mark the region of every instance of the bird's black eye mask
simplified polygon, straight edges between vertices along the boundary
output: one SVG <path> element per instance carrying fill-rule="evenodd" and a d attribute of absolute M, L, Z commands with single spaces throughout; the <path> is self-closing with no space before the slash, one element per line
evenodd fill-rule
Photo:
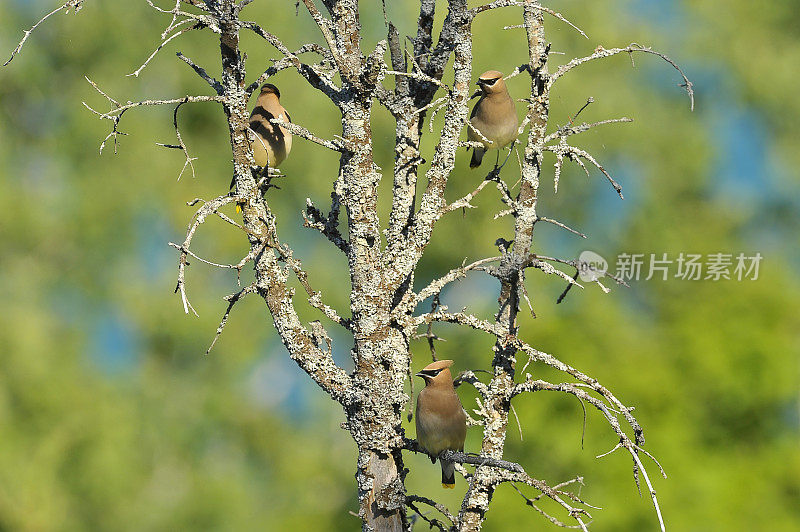
<path fill-rule="evenodd" d="M 489 86 L 493 86 L 500 78 L 498 76 L 497 78 L 487 79 L 479 79 L 479 81 L 481 85 Z"/>
<path fill-rule="evenodd" d="M 432 378 L 437 376 L 442 370 L 443 369 L 427 369 L 419 372 L 418 375 L 422 376 L 423 377 L 428 377 Z"/>

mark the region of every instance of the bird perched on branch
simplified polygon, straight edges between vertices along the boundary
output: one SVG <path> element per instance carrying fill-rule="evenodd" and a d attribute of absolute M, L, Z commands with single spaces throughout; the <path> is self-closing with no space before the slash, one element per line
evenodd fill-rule
<path fill-rule="evenodd" d="M 280 102 L 280 92 L 275 85 L 268 83 L 263 85 L 255 107 L 251 114 L 249 126 L 256 138 L 252 145 L 256 164 L 263 167 L 277 168 L 286 158 L 291 151 L 292 143 L 292 133 L 284 127 L 274 124 L 269 120 L 276 119 L 286 122 L 291 122 L 289 115 Z"/>
<path fill-rule="evenodd" d="M 438 455 L 444 450 L 463 451 L 466 434 L 466 415 L 453 385 L 453 380 L 449 368 L 452 364 L 453 360 L 440 360 L 430 364 L 415 375 L 425 379 L 426 386 L 418 393 L 416 409 L 416 433 L 418 442 L 427 452 L 434 464 Z M 442 485 L 446 488 L 454 488 L 455 484 L 454 465 L 452 461 L 440 460 L 442 475 Z"/>
<path fill-rule="evenodd" d="M 469 168 L 475 168 L 479 166 L 487 149 L 495 149 L 499 150 L 514 141 L 517 136 L 518 121 L 515 104 L 509 94 L 501 72 L 491 70 L 482 73 L 477 82 L 480 89 L 476 94 L 480 94 L 480 98 L 473 108 L 470 118 L 470 126 L 468 126 L 468 140 L 483 143 L 484 148 L 474 148 Z"/>
<path fill-rule="evenodd" d="M 280 91 L 275 85 L 267 83 L 262 86 L 255 107 L 250 116 L 249 127 L 253 132 L 251 144 L 256 164 L 265 168 L 277 168 L 286 158 L 291 151 L 292 143 L 292 133 L 284 127 L 270 122 L 274 119 L 291 123 L 291 119 L 287 111 L 280 103 Z M 231 181 L 232 189 L 236 181 Z"/>

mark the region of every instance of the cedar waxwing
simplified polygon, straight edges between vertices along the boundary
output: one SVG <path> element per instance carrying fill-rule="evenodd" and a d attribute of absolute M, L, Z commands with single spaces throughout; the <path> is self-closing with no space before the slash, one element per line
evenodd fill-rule
<path fill-rule="evenodd" d="M 254 133 L 255 140 L 251 143 L 255 160 L 257 166 L 276 168 L 282 163 L 291 151 L 292 141 L 292 133 L 282 126 L 278 126 L 269 121 L 273 119 L 291 122 L 289 114 L 280 103 L 280 91 L 275 85 L 267 83 L 262 86 L 261 91 L 250 117 L 249 127 Z M 231 181 L 231 189 L 234 185 L 234 181 Z"/>
<path fill-rule="evenodd" d="M 431 363 L 415 375 L 425 379 L 426 385 L 418 395 L 416 409 L 416 429 L 417 441 L 428 453 L 433 464 L 440 452 L 444 450 L 463 451 L 466 434 L 466 415 L 453 385 L 453 380 L 449 368 L 452 364 L 453 360 L 442 360 Z M 442 485 L 446 488 L 455 488 L 454 462 L 440 460 L 442 472 Z"/>
<path fill-rule="evenodd" d="M 468 127 L 468 140 L 485 144 L 483 148 L 474 148 L 469 168 L 479 167 L 486 149 L 502 149 L 517 138 L 518 121 L 515 104 L 509 94 L 501 72 L 491 70 L 485 72 L 479 77 L 477 84 L 480 88 L 480 98 L 473 108 L 470 118 L 472 127 Z M 487 139 L 493 143 L 487 144 L 472 128 L 476 129 Z"/>
<path fill-rule="evenodd" d="M 268 120 L 277 119 L 287 122 L 291 122 L 289 115 L 279 101 L 280 92 L 275 85 L 267 83 L 263 85 L 255 107 L 250 118 L 250 129 L 254 131 L 256 139 L 253 145 L 253 150 L 256 164 L 263 167 L 277 168 L 285 159 L 291 151 L 292 141 L 292 134 L 284 127 L 273 124 Z"/>

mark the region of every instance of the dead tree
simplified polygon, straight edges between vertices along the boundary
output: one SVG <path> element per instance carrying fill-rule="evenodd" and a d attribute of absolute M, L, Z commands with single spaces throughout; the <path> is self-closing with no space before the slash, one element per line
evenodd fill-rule
<path fill-rule="evenodd" d="M 242 17 L 251 0 L 162 0 L 163 6 L 144 0 L 169 20 L 156 49 L 133 74 L 138 76 L 165 45 L 190 31 L 210 31 L 219 40 L 221 64 L 215 68 L 200 66 L 180 52 L 176 55 L 208 83 L 210 94 L 121 104 L 89 81 L 110 103 L 109 111 L 90 110 L 113 125 L 104 142 L 116 141 L 123 113 L 138 106 L 173 105 L 177 144 L 164 146 L 183 151 L 186 167 L 195 168 L 178 126 L 178 111 L 185 103 L 216 102 L 228 118 L 235 188 L 207 202 L 196 198 L 190 205 L 199 205 L 182 244 L 170 244 L 179 251 L 177 291 L 187 314 L 194 311 L 187 294 L 188 261 L 239 271 L 252 263 L 256 281 L 231 295 L 213 341 L 222 333 L 232 308 L 245 296 L 257 295 L 265 301 L 276 329 L 291 358 L 345 411 L 345 427 L 358 447 L 357 480 L 363 530 L 410 530 L 414 516 L 441 530 L 480 530 L 497 485 L 510 482 L 526 502 L 554 524 L 566 526 L 569 519 L 585 530 L 591 507 L 567 488 L 580 478 L 552 486 L 529 475 L 521 465 L 502 460 L 512 402 L 531 392 L 554 391 L 574 396 L 593 407 L 606 420 L 618 442 L 608 454 L 618 449 L 630 454 L 636 484 L 643 477 L 662 531 L 664 524 L 654 488 L 640 456 L 653 457 L 643 449 L 644 435 L 630 408 L 595 379 L 524 342 L 517 325 L 527 272 L 533 268 L 582 288 L 575 277 L 555 267 L 554 263 L 577 269 L 580 263 L 531 253 L 535 224 L 552 223 L 581 236 L 585 235 L 538 213 L 537 200 L 545 152 L 555 153 L 554 182 L 556 188 L 564 159 L 572 160 L 588 173 L 591 166 L 599 171 L 622 198 L 621 188 L 591 154 L 572 143 L 572 137 L 600 125 L 631 120 L 624 118 L 598 122 L 548 127 L 549 99 L 556 82 L 582 64 L 619 54 L 654 53 L 678 70 L 691 100 L 692 86 L 678 66 L 661 53 L 635 44 L 615 49 L 598 48 L 591 54 L 551 68 L 543 18 L 549 16 L 584 33 L 561 15 L 533 0 L 498 0 L 469 9 L 466 0 L 449 0 L 442 29 L 434 33 L 435 0 L 420 0 L 417 32 L 408 45 L 386 15 L 387 37 L 372 50 L 361 50 L 359 4 L 356 0 L 322 0 L 326 14 L 311 0 L 302 0 L 305 10 L 318 26 L 322 44 L 311 42 L 292 52 L 263 20 L 260 24 Z M 338 175 L 332 175 L 331 203 L 326 212 L 307 199 L 302 222 L 341 251 L 350 271 L 350 316 L 342 316 L 325 302 L 290 245 L 281 240 L 270 205 L 273 174 L 255 166 L 248 136 L 248 100 L 258 87 L 280 71 L 292 69 L 341 111 L 341 136 L 323 140 L 301 125 L 280 123 L 296 135 L 340 154 Z M 422 334 L 434 345 L 433 324 L 453 323 L 494 337 L 493 353 L 487 353 L 488 383 L 478 379 L 473 371 L 463 372 L 456 381 L 474 386 L 479 396 L 476 422 L 484 431 L 479 455 L 448 452 L 469 484 L 457 515 L 432 499 L 405 492 L 403 452 L 420 452 L 416 442 L 405 437 L 400 418 L 410 398 L 404 389 L 411 367 L 410 341 Z M 502 8 L 518 10 L 530 59 L 507 77 L 524 74 L 530 77 L 530 93 L 518 141 L 524 147 L 518 173 L 507 167 L 521 186 L 516 194 L 494 167 L 471 193 L 448 203 L 444 195 L 459 149 L 471 144 L 460 140 L 468 124 L 473 46 L 471 24 L 481 13 Z M 471 200 L 485 189 L 496 188 L 503 205 L 496 215 L 514 217 L 514 233 L 497 240 L 499 255 L 456 266 L 422 288 L 415 285 L 415 272 L 440 218 L 473 206 Z M 470 271 L 480 271 L 499 280 L 499 309 L 492 320 L 439 304 L 440 292 Z M 220 264 L 197 256 L 191 249 L 192 239 L 205 220 L 216 215 L 246 237 L 250 249 L 238 264 Z M 321 321 L 303 324 L 298 316 L 289 279 L 298 278 L 309 304 L 320 311 L 328 326 L 342 327 L 353 336 L 353 370 L 350 374 L 334 362 L 330 337 Z M 395 163 L 391 177 L 376 165 L 370 119 L 375 104 L 386 107 L 395 118 Z M 255 77 L 247 78 L 239 33 L 252 31 L 280 55 L 273 65 Z M 445 123 L 436 133 L 431 164 L 420 181 L 423 158 L 420 148 L 425 126 L 442 109 Z M 380 179 L 392 179 L 392 203 L 387 228 L 382 235 L 377 190 Z M 565 373 L 565 383 L 545 382 L 524 371 L 535 361 Z M 84 0 L 69 0 L 27 31 L 8 64 L 38 24 L 57 12 L 81 9 Z M 535 502 L 546 496 L 562 507 L 566 518 L 547 515 Z M 220 209 L 231 204 L 242 206 L 241 223 Z M 523 494 L 517 483 L 539 491 L 532 499 Z M 424 504 L 442 514 L 435 519 L 419 508 Z M 516 370 L 520 354 L 527 360 L 521 371 Z M 430 310 L 421 307 L 429 298 L 435 302 Z"/>

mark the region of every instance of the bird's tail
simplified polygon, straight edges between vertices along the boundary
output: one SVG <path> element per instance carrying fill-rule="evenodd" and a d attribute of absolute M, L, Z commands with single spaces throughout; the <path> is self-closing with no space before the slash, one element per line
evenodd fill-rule
<path fill-rule="evenodd" d="M 475 168 L 481 165 L 482 159 L 485 152 L 485 148 L 474 148 L 473 151 L 470 163 L 470 168 Z"/>
<path fill-rule="evenodd" d="M 454 489 L 455 485 L 454 462 L 440 459 L 441 468 L 442 472 L 442 484 L 443 488 Z"/>

